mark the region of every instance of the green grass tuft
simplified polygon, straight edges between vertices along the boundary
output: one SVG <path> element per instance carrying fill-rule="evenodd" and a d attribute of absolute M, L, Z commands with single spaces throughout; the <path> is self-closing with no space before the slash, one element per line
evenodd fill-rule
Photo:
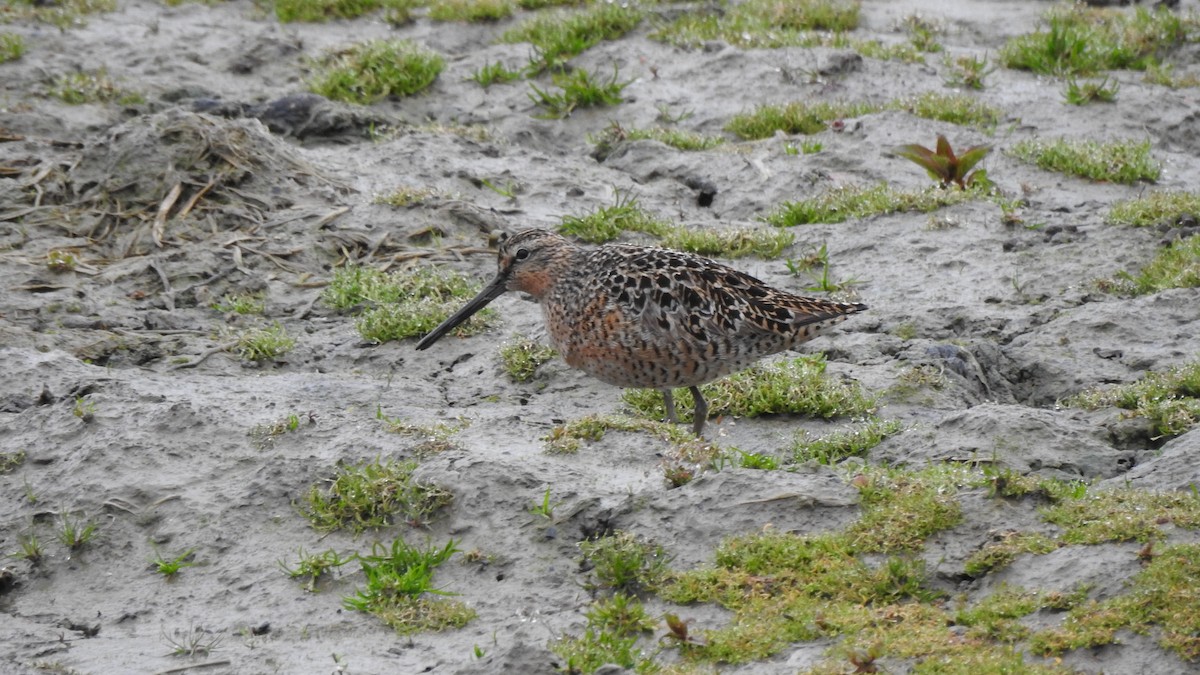
<path fill-rule="evenodd" d="M 234 313 L 244 315 L 253 315 L 262 314 L 265 309 L 265 292 L 243 292 L 239 293 L 225 293 L 220 300 L 212 304 L 214 310 L 225 313 Z"/>
<path fill-rule="evenodd" d="M 389 193 L 378 195 L 373 199 L 373 203 L 387 205 L 399 208 L 406 208 L 422 204 L 439 196 L 439 191 L 431 187 L 406 187 L 400 187 Z"/>
<path fill-rule="evenodd" d="M 652 631 L 656 624 L 649 616 L 642 603 L 629 595 L 618 593 L 609 598 L 598 599 L 585 614 L 588 620 L 583 636 L 563 636 L 551 642 L 550 649 L 561 659 L 564 672 L 573 673 L 591 673 L 609 663 L 638 672 L 656 672 L 657 668 L 647 653 L 637 647 L 638 637 L 645 632 Z"/>
<path fill-rule="evenodd" d="M 1160 526 L 1169 523 L 1182 528 L 1194 529 L 1200 526 L 1200 495 L 1189 492 L 1154 492 L 1130 489 L 1092 490 L 1077 498 L 1063 499 L 1042 510 L 1044 520 L 1065 529 L 1058 541 L 1064 544 L 1094 544 L 1116 541 L 1132 541 L 1147 542 L 1157 540 L 1167 536 Z"/>
<path fill-rule="evenodd" d="M 576 69 L 568 73 L 555 73 L 552 77 L 552 82 L 560 91 L 553 91 L 541 88 L 531 82 L 529 98 L 546 111 L 540 117 L 559 119 L 567 117 L 578 108 L 609 106 L 620 104 L 623 100 L 622 93 L 624 89 L 630 82 L 621 82 L 615 66 L 612 75 L 607 80 L 584 69 Z"/>
<path fill-rule="evenodd" d="M 829 377 L 825 374 L 826 364 L 823 356 L 817 355 L 766 365 L 759 365 L 703 386 L 701 391 L 710 406 L 710 416 L 725 414 L 748 417 L 770 414 L 797 414 L 828 418 L 869 414 L 874 411 L 875 401 L 856 384 Z M 624 393 L 623 400 L 642 416 L 660 420 L 665 414 L 661 394 L 655 390 L 631 389 Z M 674 398 L 682 420 L 690 420 L 694 402 L 688 389 L 675 390 Z"/>
<path fill-rule="evenodd" d="M 1026 639 L 1030 632 L 1019 620 L 1039 610 L 1065 611 L 1081 604 L 1086 600 L 1086 588 L 1070 594 L 1055 592 L 1031 591 L 1004 586 L 971 607 L 959 610 L 953 617 L 956 624 L 969 627 L 967 637 L 977 640 L 991 640 L 1006 643 L 1014 643 Z"/>
<path fill-rule="evenodd" d="M 1018 533 L 1006 534 L 1002 540 L 989 543 L 969 557 L 964 564 L 964 573 L 972 577 L 980 577 L 1007 566 L 1020 555 L 1024 553 L 1043 554 L 1051 552 L 1059 548 L 1060 544 L 1049 537 L 1036 533 Z"/>
<path fill-rule="evenodd" d="M 886 553 L 921 550 L 925 539 L 960 522 L 963 515 L 954 490 L 949 490 L 939 481 L 927 480 L 910 472 L 896 471 L 883 471 L 867 478 L 860 487 L 861 504 L 864 512 L 861 518 L 847 529 L 847 535 L 854 541 L 856 551 L 863 553 Z"/>
<path fill-rule="evenodd" d="M 432 586 L 434 570 L 458 551 L 453 539 L 440 549 L 430 544 L 423 548 L 407 544 L 402 538 L 396 538 L 390 547 L 374 543 L 371 555 L 357 555 L 367 585 L 343 601 L 347 608 L 372 614 L 403 635 L 420 632 L 462 627 L 475 617 L 476 612 L 460 602 L 448 600 L 434 600 L 426 595 L 451 595 Z"/>
<path fill-rule="evenodd" d="M 852 219 L 899 212 L 929 212 L 945 206 L 966 202 L 980 197 L 983 193 L 975 189 L 959 190 L 943 190 L 936 186 L 916 191 L 901 191 L 882 183 L 872 186 L 851 185 L 835 188 L 814 197 L 784 203 L 764 217 L 765 221 L 778 227 L 789 227 L 813 223 L 837 223 Z"/>
<path fill-rule="evenodd" d="M 508 375 L 511 381 L 518 383 L 527 381 L 533 378 L 538 368 L 555 357 L 557 353 L 553 348 L 543 345 L 523 336 L 518 336 L 501 346 L 500 355 L 503 368 Z"/>
<path fill-rule="evenodd" d="M 983 103 L 973 96 L 965 94 L 949 94 L 938 92 L 926 92 L 918 95 L 889 102 L 888 107 L 893 109 L 904 110 L 918 117 L 989 130 L 994 128 L 1005 118 L 1005 112 L 1000 108 Z"/>
<path fill-rule="evenodd" d="M 355 555 L 344 555 L 331 548 L 319 554 L 307 554 L 301 547 L 298 552 L 299 559 L 293 567 L 280 560 L 278 566 L 292 579 L 305 579 L 304 589 L 311 593 L 317 592 L 317 583 L 332 570 L 341 567 L 355 559 Z"/>
<path fill-rule="evenodd" d="M 194 549 L 190 549 L 173 558 L 164 557 L 159 551 L 155 550 L 155 556 L 151 561 L 151 565 L 155 572 L 162 574 L 165 578 L 170 579 L 174 578 L 182 569 L 194 566 Z"/>
<path fill-rule="evenodd" d="M 1149 294 L 1172 288 L 1191 288 L 1200 287 L 1200 237 L 1192 236 L 1187 239 L 1173 242 L 1163 249 L 1135 275 L 1127 272 L 1119 272 L 1116 287 L 1136 295 Z"/>
<path fill-rule="evenodd" d="M 285 328 L 276 321 L 265 327 L 248 330 L 240 336 L 234 348 L 245 361 L 262 361 L 278 359 L 294 348 L 296 340 L 288 335 Z"/>
<path fill-rule="evenodd" d="M 1200 87 L 1200 78 L 1193 74 L 1175 75 L 1173 64 L 1157 64 L 1147 66 L 1143 80 L 1148 83 L 1164 86 L 1174 89 Z"/>
<path fill-rule="evenodd" d="M 430 267 L 411 267 L 388 273 L 364 266 L 350 266 L 335 270 L 334 276 L 322 295 L 322 301 L 332 307 L 342 310 L 366 306 L 356 320 L 356 328 L 364 339 L 379 343 L 422 335 L 433 329 L 460 307 L 463 300 L 473 297 L 480 287 L 457 273 Z M 463 337 L 483 331 L 495 316 L 494 310 L 485 308 L 453 332 Z"/>
<path fill-rule="evenodd" d="M 995 70 L 986 56 L 981 57 L 971 56 L 961 56 L 954 58 L 947 56 L 943 59 L 943 64 L 947 70 L 945 77 L 945 82 L 947 86 L 981 90 L 985 88 L 985 78 Z"/>
<path fill-rule="evenodd" d="M 577 453 L 584 441 L 593 442 L 601 440 L 608 431 L 616 431 L 648 433 L 681 448 L 695 445 L 698 441 L 690 431 L 679 425 L 638 418 L 610 415 L 589 415 L 555 427 L 542 440 L 546 441 L 546 453 L 551 454 L 572 454 Z"/>
<path fill-rule="evenodd" d="M 5 475 L 10 473 L 23 464 L 27 458 L 27 454 L 25 450 L 17 450 L 13 451 L 6 451 L 0 452 L 0 475 Z"/>
<path fill-rule="evenodd" d="M 418 464 L 412 461 L 376 460 L 368 464 L 340 466 L 324 490 L 320 485 L 313 485 L 305 496 L 302 510 L 317 531 L 327 532 L 347 528 L 357 535 L 368 529 L 378 528 L 390 525 L 397 516 L 414 525 L 424 525 L 437 510 L 452 502 L 452 492 L 438 486 L 418 483 L 411 477 Z"/>
<path fill-rule="evenodd" d="M 37 2 L 33 0 L 11 0 L 0 5 L 0 21 L 7 23 L 19 21 L 35 21 L 55 26 L 64 32 L 86 26 L 86 15 L 96 13 L 114 12 L 117 8 L 116 0 L 63 0 L 51 3 Z"/>
<path fill-rule="evenodd" d="M 397 0 L 274 0 L 274 12 L 279 21 L 283 23 L 300 22 L 315 23 L 338 19 L 353 19 L 381 8 L 403 4 Z"/>
<path fill-rule="evenodd" d="M 1011 154 L 1043 169 L 1076 175 L 1094 180 L 1128 184 L 1143 180 L 1152 182 L 1158 179 L 1161 172 L 1159 164 L 1150 157 L 1150 141 L 1123 140 L 1107 142 L 1099 142 L 1092 140 L 1069 140 L 1060 138 L 1049 142 L 1038 139 L 1029 139 L 1018 142 L 1011 149 Z"/>
<path fill-rule="evenodd" d="M 1165 224 L 1175 225 L 1184 216 L 1190 216 L 1195 219 L 1200 219 L 1200 192 L 1179 192 L 1153 191 L 1132 199 L 1125 200 L 1115 203 L 1109 213 L 1107 219 L 1110 223 L 1144 227 Z"/>
<path fill-rule="evenodd" d="M 1121 85 L 1115 80 L 1111 81 L 1106 77 L 1101 80 L 1080 81 L 1070 76 L 1066 82 L 1065 88 L 1063 92 L 1064 98 L 1068 104 L 1080 106 L 1095 102 L 1103 102 L 1110 103 L 1115 102 Z"/>
<path fill-rule="evenodd" d="M 310 91 L 334 100 L 360 104 L 371 104 L 392 96 L 402 97 L 418 93 L 432 84 L 444 68 L 444 60 L 438 53 L 407 40 L 374 40 L 358 44 L 326 56 L 318 62 L 314 73 L 307 83 Z"/>
<path fill-rule="evenodd" d="M 625 531 L 619 531 L 607 536 L 578 543 L 585 560 L 592 566 L 590 587 L 634 596 L 655 590 L 664 578 L 670 558 L 662 546 L 645 540 Z"/>
<path fill-rule="evenodd" d="M 832 465 L 850 457 L 865 457 L 868 452 L 886 438 L 903 430 L 903 424 L 897 420 L 888 420 L 872 417 L 866 424 L 849 430 L 836 432 L 810 439 L 806 431 L 796 438 L 790 449 L 792 463 L 804 463 L 810 461 L 815 461 L 821 464 Z"/>
<path fill-rule="evenodd" d="M 591 213 L 581 216 L 564 216 L 558 230 L 562 234 L 578 238 L 589 243 L 606 243 L 616 239 L 626 232 L 635 232 L 653 236 L 665 247 L 711 257 L 739 258 L 752 255 L 766 259 L 778 257 L 794 240 L 794 234 L 773 229 L 740 228 L 724 230 L 694 229 L 672 224 L 660 219 L 643 209 L 636 198 L 619 192 L 613 205 L 600 207 Z"/>
<path fill-rule="evenodd" d="M 781 105 L 761 104 L 753 112 L 736 114 L 724 128 L 745 140 L 756 140 L 772 137 L 777 130 L 789 134 L 815 134 L 825 130 L 828 122 L 849 117 L 855 117 L 881 111 L 884 107 L 874 104 L 861 102 L 855 103 L 804 102 L 796 101 Z"/>
<path fill-rule="evenodd" d="M 1151 372 L 1139 381 L 1118 386 L 1094 388 L 1064 400 L 1065 405 L 1092 410 L 1111 406 L 1127 410 L 1131 416 L 1145 418 L 1149 423 L 1154 434 L 1160 437 L 1173 437 L 1184 433 L 1200 422 L 1200 359 L 1162 372 Z M 1195 286 L 1200 286 L 1200 250 L 1193 256 L 1197 267 Z M 1197 242 L 1200 237 L 1193 237 L 1190 241 Z"/>
<path fill-rule="evenodd" d="M 10 62 L 21 58 L 27 52 L 27 47 L 23 36 L 19 34 L 5 32 L 0 34 L 0 63 Z"/>
<path fill-rule="evenodd" d="M 1144 634 L 1153 631 L 1162 647 L 1174 651 L 1185 661 L 1197 661 L 1200 656 L 1200 597 L 1195 592 L 1195 580 L 1200 573 L 1200 544 L 1179 544 L 1153 554 L 1151 561 L 1133 580 L 1129 592 L 1100 601 L 1082 603 L 1072 609 L 1060 626 L 1046 629 L 1032 635 L 1029 644 L 1031 652 L 1041 655 L 1057 655 L 1067 650 L 1096 647 L 1117 642 L 1117 631 L 1125 629 Z"/>
<path fill-rule="evenodd" d="M 776 228 L 739 228 L 723 230 L 693 229 L 682 227 L 675 227 L 665 233 L 661 240 L 662 246 L 710 257 L 720 257 L 734 259 L 752 255 L 764 259 L 775 259 L 794 242 L 794 233 Z"/>
<path fill-rule="evenodd" d="M 602 161 L 610 155 L 617 146 L 624 142 L 647 139 L 654 140 L 683 151 L 701 151 L 714 148 L 725 143 L 725 139 L 719 136 L 707 136 L 697 133 L 678 129 L 659 127 L 641 129 L 624 127 L 614 120 L 604 131 L 589 137 L 589 142 L 596 146 L 594 155 Z"/>
<path fill-rule="evenodd" d="M 568 60 L 602 41 L 618 39 L 638 25 L 642 19 L 642 11 L 635 6 L 601 3 L 580 11 L 539 13 L 503 34 L 499 41 L 507 43 L 530 42 L 537 52 L 530 66 L 537 71 L 559 67 Z"/>
<path fill-rule="evenodd" d="M 432 20 L 437 21 L 480 22 L 494 22 L 511 17 L 514 12 L 514 0 L 435 0 L 430 4 L 428 17 Z"/>
<path fill-rule="evenodd" d="M 144 97 L 139 93 L 121 88 L 107 73 L 107 69 L 101 68 L 96 70 L 67 73 L 57 77 L 49 90 L 49 95 L 71 105 L 79 105 L 87 103 L 106 103 L 115 102 L 120 105 L 132 105 L 144 102 Z"/>
<path fill-rule="evenodd" d="M 481 86 L 485 88 L 490 87 L 492 84 L 509 82 L 517 80 L 523 77 L 524 73 L 520 71 L 514 71 L 510 70 L 501 62 L 498 61 L 491 64 L 484 65 L 472 74 L 471 78 Z"/>
<path fill-rule="evenodd" d="M 575 237 L 590 243 L 604 243 L 614 240 L 624 232 L 638 232 L 661 237 L 671 230 L 671 225 L 647 212 L 635 197 L 625 193 L 618 193 L 613 205 L 600 207 L 591 213 L 581 216 L 563 216 L 557 231 L 564 235 Z"/>
<path fill-rule="evenodd" d="M 1164 8 L 1152 12 L 1140 7 L 1132 14 L 1090 9 L 1080 5 L 1064 5 L 1049 10 L 1044 18 L 1046 29 L 1012 38 L 1000 50 L 1000 61 L 1006 67 L 1053 75 L 1090 75 L 1100 71 L 1120 69 L 1143 70 L 1157 64 L 1156 55 L 1196 38 L 1198 25 L 1195 18 L 1184 18 Z"/>
<path fill-rule="evenodd" d="M 830 0 L 799 0 L 788 2 L 776 0 L 748 0 L 731 6 L 725 12 L 714 12 L 707 9 L 684 13 L 652 34 L 653 38 L 681 47 L 696 47 L 710 40 L 723 40 L 739 48 L 775 48 L 787 46 L 813 47 L 822 44 L 823 33 L 833 34 L 837 39 L 845 41 L 844 34 L 857 28 L 859 20 L 860 2 L 837 2 Z"/>

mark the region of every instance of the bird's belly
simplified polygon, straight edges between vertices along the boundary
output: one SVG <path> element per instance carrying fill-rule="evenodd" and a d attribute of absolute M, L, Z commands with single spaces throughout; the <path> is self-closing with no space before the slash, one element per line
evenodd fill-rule
<path fill-rule="evenodd" d="M 596 335 L 583 332 L 570 332 L 557 339 L 552 335 L 556 348 L 568 365 L 589 374 L 606 383 L 621 387 L 662 389 L 700 385 L 749 366 L 760 359 L 762 355 L 706 353 L 676 342 L 662 343 L 635 341 L 631 344 L 609 339 L 597 339 Z"/>

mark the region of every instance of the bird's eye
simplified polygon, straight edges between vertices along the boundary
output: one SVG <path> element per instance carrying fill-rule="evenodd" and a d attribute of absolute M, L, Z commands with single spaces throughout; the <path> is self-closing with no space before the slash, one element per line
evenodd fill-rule
<path fill-rule="evenodd" d="M 521 248 L 516 251 L 514 256 L 515 260 L 520 261 L 527 259 L 529 256 L 529 250 L 525 248 Z"/>

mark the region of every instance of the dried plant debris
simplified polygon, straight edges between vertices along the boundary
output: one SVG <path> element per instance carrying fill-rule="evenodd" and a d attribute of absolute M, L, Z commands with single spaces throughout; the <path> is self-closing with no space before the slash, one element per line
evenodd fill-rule
<path fill-rule="evenodd" d="M 45 200 L 58 207 L 29 216 L 53 221 L 73 236 L 86 237 L 101 247 L 100 255 L 112 258 L 142 254 L 175 240 L 199 237 L 213 230 L 249 230 L 265 221 L 269 212 L 287 208 L 316 185 L 332 184 L 283 141 L 271 135 L 261 123 L 252 119 L 225 119 L 174 109 L 137 118 L 113 128 L 102 140 L 84 147 L 77 161 L 47 184 Z"/>

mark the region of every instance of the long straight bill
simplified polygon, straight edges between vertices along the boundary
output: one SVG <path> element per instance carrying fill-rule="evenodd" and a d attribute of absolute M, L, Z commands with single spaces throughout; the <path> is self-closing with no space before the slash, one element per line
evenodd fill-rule
<path fill-rule="evenodd" d="M 420 340 L 416 346 L 416 350 L 424 350 L 433 344 L 450 331 L 468 319 L 506 291 L 507 276 L 498 274 L 481 292 L 460 309 L 435 328 Z"/>

